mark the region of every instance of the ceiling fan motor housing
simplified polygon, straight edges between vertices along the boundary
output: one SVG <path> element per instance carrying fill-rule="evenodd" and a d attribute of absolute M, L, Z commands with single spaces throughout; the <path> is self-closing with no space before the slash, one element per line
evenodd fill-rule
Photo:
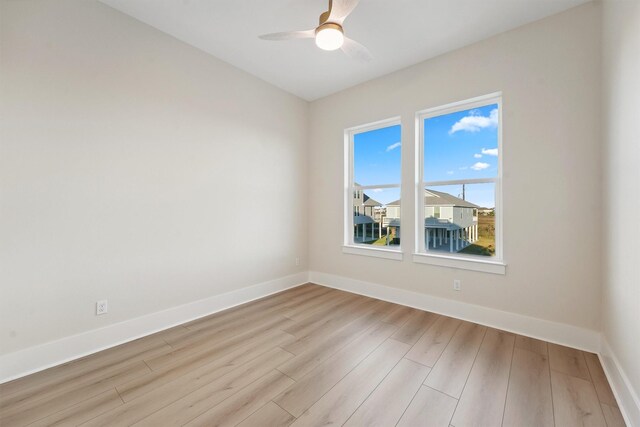
<path fill-rule="evenodd" d="M 315 41 L 317 46 L 322 49 L 330 51 L 338 49 L 344 44 L 344 33 L 341 25 L 334 23 L 327 22 L 317 27 L 315 31 Z"/>
<path fill-rule="evenodd" d="M 320 31 L 322 31 L 328 29 L 332 29 L 342 32 L 340 33 L 344 33 L 343 28 L 340 24 L 332 23 L 328 22 L 320 25 L 315 29 L 317 35 Z"/>

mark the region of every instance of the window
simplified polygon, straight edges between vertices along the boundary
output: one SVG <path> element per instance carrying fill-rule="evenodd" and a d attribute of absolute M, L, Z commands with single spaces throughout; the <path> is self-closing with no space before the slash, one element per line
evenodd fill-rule
<path fill-rule="evenodd" d="M 501 239 L 501 100 L 500 93 L 423 111 L 417 115 L 419 137 L 418 146 L 416 194 L 416 250 L 418 257 L 414 257 L 415 261 L 500 273 L 504 273 Z M 478 215 L 478 211 L 491 213 L 491 215 Z M 485 264 L 478 268 L 477 262 Z"/>
<path fill-rule="evenodd" d="M 397 118 L 345 130 L 345 252 L 378 256 L 395 259 L 402 259 L 399 252 L 401 239 L 400 222 L 401 142 L 401 121 Z"/>

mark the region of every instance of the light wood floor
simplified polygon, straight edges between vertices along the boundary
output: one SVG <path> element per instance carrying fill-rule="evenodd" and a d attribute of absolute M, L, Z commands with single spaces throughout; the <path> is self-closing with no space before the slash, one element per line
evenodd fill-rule
<path fill-rule="evenodd" d="M 0 426 L 43 425 L 72 425 L 105 426 L 136 425 L 155 426 L 174 425 L 307 426 L 330 425 L 365 426 L 580 426 L 621 426 L 625 425 L 596 355 L 459 320 L 340 291 L 308 284 L 116 347 L 0 386 Z"/>

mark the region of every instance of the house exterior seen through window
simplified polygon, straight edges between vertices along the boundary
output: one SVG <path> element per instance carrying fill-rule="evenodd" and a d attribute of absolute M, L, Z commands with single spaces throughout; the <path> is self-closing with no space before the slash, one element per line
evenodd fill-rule
<path fill-rule="evenodd" d="M 400 209 L 399 205 L 401 174 L 401 127 L 398 120 L 393 119 L 348 130 L 346 134 L 346 146 L 349 151 L 347 158 L 347 204 L 352 205 L 345 210 L 354 214 L 346 219 L 345 244 L 365 247 L 373 249 L 399 249 L 401 237 L 400 232 Z"/>
<path fill-rule="evenodd" d="M 501 129 L 500 116 L 501 100 L 498 95 L 428 110 L 418 115 L 420 130 L 419 150 L 421 154 L 417 166 L 421 174 L 417 188 L 417 218 L 424 218 L 423 222 L 418 220 L 417 235 L 417 251 L 421 253 L 468 258 L 480 257 L 502 260 L 500 216 L 500 197 L 501 175 L 500 164 Z"/>

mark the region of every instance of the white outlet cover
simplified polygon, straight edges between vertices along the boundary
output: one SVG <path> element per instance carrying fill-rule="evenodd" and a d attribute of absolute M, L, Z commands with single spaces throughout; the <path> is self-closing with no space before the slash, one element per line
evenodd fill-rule
<path fill-rule="evenodd" d="M 453 285 L 454 290 L 459 291 L 461 290 L 461 280 L 456 280 L 458 279 L 454 280 Z"/>
<path fill-rule="evenodd" d="M 107 300 L 101 300 L 96 303 L 96 315 L 100 315 L 105 314 L 108 312 L 108 304 Z"/>

